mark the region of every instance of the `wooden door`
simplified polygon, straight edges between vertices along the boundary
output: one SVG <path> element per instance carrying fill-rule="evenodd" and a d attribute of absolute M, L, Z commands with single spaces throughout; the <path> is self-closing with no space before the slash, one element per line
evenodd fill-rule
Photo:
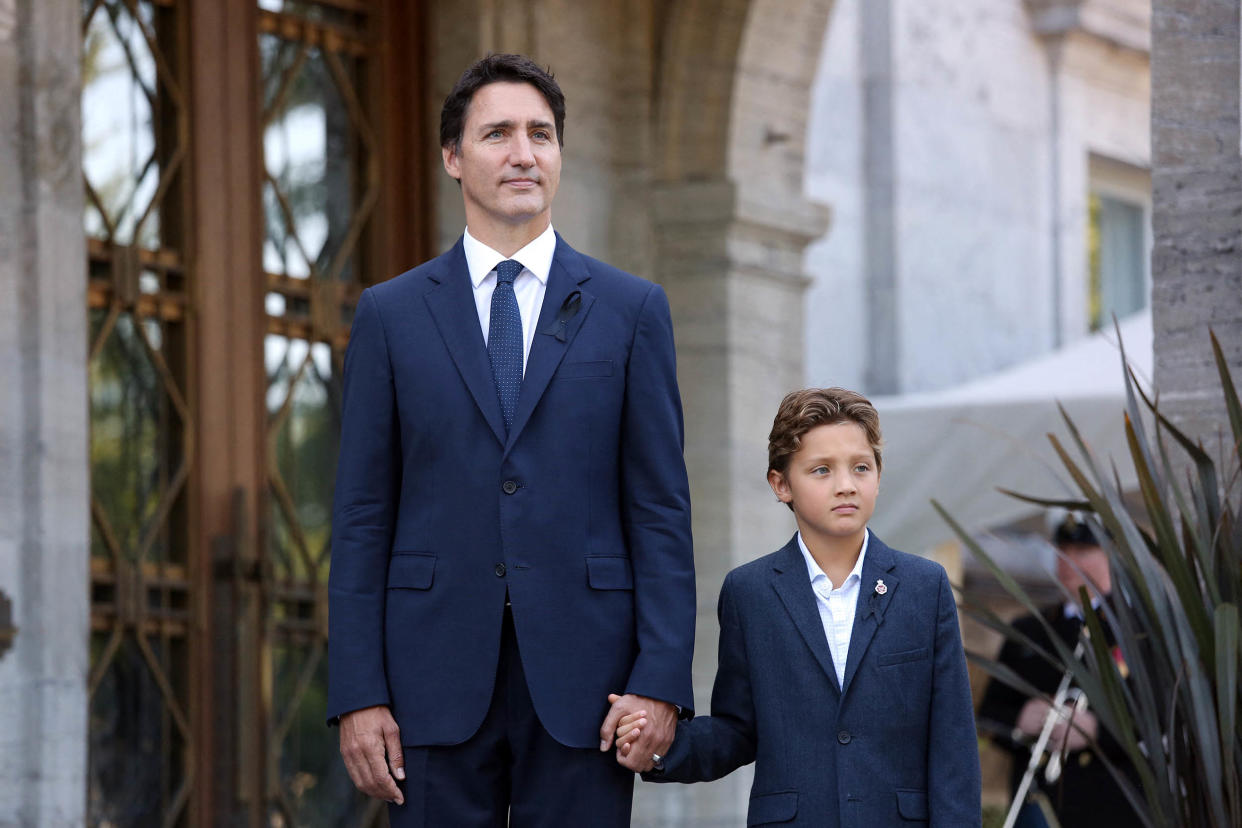
<path fill-rule="evenodd" d="M 362 0 L 84 0 L 83 111 L 90 361 L 92 520 L 89 822 L 98 825 L 371 825 L 382 812 L 354 795 L 336 753 L 336 733 L 323 726 L 329 522 L 339 416 L 341 362 L 354 306 L 361 289 L 425 258 L 430 231 L 425 165 L 411 162 L 408 146 L 435 145 L 424 121 L 423 39 L 422 5 Z"/>

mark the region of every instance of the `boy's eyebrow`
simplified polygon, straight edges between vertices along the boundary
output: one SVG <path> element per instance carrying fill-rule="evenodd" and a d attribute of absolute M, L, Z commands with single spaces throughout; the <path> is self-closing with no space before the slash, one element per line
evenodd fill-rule
<path fill-rule="evenodd" d="M 873 451 L 842 455 L 818 455 L 806 458 L 806 463 L 811 464 L 820 464 L 824 462 L 843 457 L 852 461 L 862 459 L 870 462 L 874 462 L 875 456 Z"/>

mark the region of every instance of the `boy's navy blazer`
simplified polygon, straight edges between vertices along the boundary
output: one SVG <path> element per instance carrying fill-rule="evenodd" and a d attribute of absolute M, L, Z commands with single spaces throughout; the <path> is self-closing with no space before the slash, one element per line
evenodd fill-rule
<path fill-rule="evenodd" d="M 669 307 L 660 287 L 573 251 L 559 236 L 512 426 L 506 435 L 461 241 L 443 255 L 361 294 L 346 355 L 342 434 L 334 504 L 330 592 L 328 718 L 371 705 L 390 705 L 406 745 L 459 744 L 481 724 L 493 693 L 507 590 L 523 667 L 540 722 L 555 739 L 568 746 L 597 748 L 609 692 L 633 692 L 692 708 L 691 676 L 695 604 L 688 487 L 683 458 L 683 429 Z"/>
<path fill-rule="evenodd" d="M 890 549 L 873 534 L 868 542 L 843 686 L 839 682 L 796 535 L 783 549 L 735 569 L 726 578 L 719 598 L 719 665 L 712 697 L 712 715 L 680 723 L 662 774 L 646 774 L 647 780 L 690 782 L 716 779 L 753 760 L 756 764 L 747 824 L 874 828 L 920 824 L 956 828 L 981 824 L 980 769 L 970 690 L 953 595 L 944 569 L 934 562 Z M 883 595 L 874 590 L 879 579 L 887 586 Z"/>

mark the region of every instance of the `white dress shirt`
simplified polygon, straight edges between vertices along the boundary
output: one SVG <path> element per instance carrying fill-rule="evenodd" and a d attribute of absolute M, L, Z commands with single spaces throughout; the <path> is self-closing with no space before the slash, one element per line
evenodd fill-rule
<path fill-rule="evenodd" d="M 491 300 L 497 282 L 496 265 L 507 259 L 516 260 L 524 266 L 514 282 L 514 291 L 521 318 L 523 333 L 523 369 L 528 360 L 544 296 L 556 245 L 554 230 L 550 224 L 545 231 L 509 258 L 503 255 L 471 236 L 468 228 L 464 231 L 463 245 L 482 333 L 485 345 L 489 334 Z"/>
<path fill-rule="evenodd" d="M 859 596 L 863 564 L 869 540 L 869 530 L 865 530 L 863 543 L 854 567 L 839 588 L 834 589 L 831 582 L 810 553 L 799 532 L 797 536 L 798 544 L 806 563 L 812 589 L 816 596 L 819 614 L 829 646 L 839 683 L 843 685 L 852 630 Z"/>

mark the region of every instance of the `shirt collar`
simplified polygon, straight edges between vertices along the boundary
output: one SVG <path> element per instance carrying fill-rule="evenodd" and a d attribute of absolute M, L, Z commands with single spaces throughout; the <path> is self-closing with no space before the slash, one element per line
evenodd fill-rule
<path fill-rule="evenodd" d="M 1063 606 L 1063 613 L 1066 618 L 1085 621 L 1085 617 L 1079 604 L 1075 601 L 1066 601 Z M 1098 611 L 1101 604 L 1100 598 L 1096 595 L 1092 595 L 1090 601 L 1092 608 Z"/>
<path fill-rule="evenodd" d="M 823 578 L 831 583 L 814 558 L 805 544 L 800 532 L 796 536 L 799 547 L 807 566 L 808 576 L 813 583 L 819 578 Z M 864 529 L 864 540 L 854 566 L 842 585 L 842 589 L 854 577 L 861 581 L 861 574 L 870 536 L 869 529 Z"/>
<path fill-rule="evenodd" d="M 472 236 L 467 227 L 463 236 L 463 246 L 470 277 L 474 287 L 478 288 L 486 277 L 495 270 L 497 264 L 510 258 L 518 261 L 542 283 L 546 286 L 556 245 L 556 235 L 550 223 L 546 230 L 510 257 L 506 257 Z"/>

